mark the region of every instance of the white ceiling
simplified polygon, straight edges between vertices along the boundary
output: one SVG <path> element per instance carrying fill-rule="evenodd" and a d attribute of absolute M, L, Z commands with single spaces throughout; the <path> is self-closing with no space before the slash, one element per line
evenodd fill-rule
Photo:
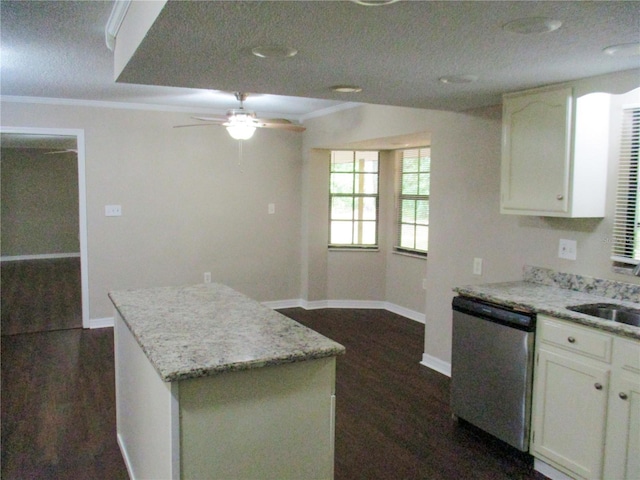
<path fill-rule="evenodd" d="M 349 1 L 169 1 L 117 83 L 113 79 L 113 54 L 105 46 L 104 31 L 113 1 L 0 1 L 0 6 L 0 93 L 6 97 L 36 97 L 132 103 L 201 112 L 222 112 L 237 105 L 231 91 L 258 92 L 249 96 L 246 106 L 264 117 L 277 116 L 298 120 L 350 102 L 396 105 L 460 111 L 500 103 L 501 93 L 639 67 L 640 57 L 612 57 L 603 53 L 604 47 L 640 40 L 640 2 L 636 1 L 401 1 L 388 6 L 364 7 Z M 504 31 L 502 26 L 513 19 L 546 16 L 563 21 L 562 28 L 548 34 L 524 35 Z M 251 47 L 267 44 L 290 46 L 300 51 L 294 58 L 263 60 L 250 54 Z M 438 78 L 451 75 L 477 75 L 478 81 L 468 84 L 442 84 Z M 364 88 L 360 94 L 336 94 L 328 88 L 337 84 L 355 84 Z"/>

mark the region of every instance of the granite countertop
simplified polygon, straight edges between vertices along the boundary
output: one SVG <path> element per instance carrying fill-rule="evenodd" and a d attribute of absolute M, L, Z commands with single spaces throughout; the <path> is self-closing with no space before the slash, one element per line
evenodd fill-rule
<path fill-rule="evenodd" d="M 343 354 L 345 350 L 343 346 L 224 285 L 212 283 L 178 287 L 166 287 L 110 292 L 109 296 L 122 318 L 163 381 L 170 382 L 234 371 L 322 358 Z"/>
<path fill-rule="evenodd" d="M 618 298 L 614 295 L 609 296 L 592 293 L 533 282 L 534 281 L 522 281 L 455 287 L 454 291 L 461 295 L 467 296 L 540 314 L 544 314 L 614 333 L 621 336 L 640 340 L 640 327 L 623 324 L 567 310 L 566 306 L 594 303 L 614 303 L 633 308 L 640 309 L 640 304 L 627 299 Z"/>

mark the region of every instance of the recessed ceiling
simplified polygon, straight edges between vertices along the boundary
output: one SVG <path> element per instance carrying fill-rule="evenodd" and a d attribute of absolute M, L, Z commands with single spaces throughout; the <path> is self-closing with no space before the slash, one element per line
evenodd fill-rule
<path fill-rule="evenodd" d="M 640 1 L 400 1 L 387 5 L 368 7 L 345 1 L 168 1 L 116 84 L 114 80 L 113 54 L 105 46 L 104 31 L 113 1 L 0 1 L 0 92 L 5 98 L 32 97 L 129 103 L 206 112 L 221 112 L 235 106 L 234 91 L 256 92 L 248 97 L 247 106 L 265 116 L 278 116 L 296 120 L 353 102 L 460 111 L 500 103 L 502 93 L 640 67 L 640 56 L 613 56 L 602 53 L 606 47 L 639 42 Z M 503 26 L 515 20 L 535 17 L 558 20 L 563 24 L 556 31 L 527 35 L 505 31 Z M 283 46 L 297 50 L 297 55 L 285 58 L 258 58 L 250 50 L 260 46 Z M 330 90 L 334 85 L 357 85 L 363 92 L 343 94 Z M 442 83 L 439 78 L 477 77 L 477 81 L 465 83 Z"/>

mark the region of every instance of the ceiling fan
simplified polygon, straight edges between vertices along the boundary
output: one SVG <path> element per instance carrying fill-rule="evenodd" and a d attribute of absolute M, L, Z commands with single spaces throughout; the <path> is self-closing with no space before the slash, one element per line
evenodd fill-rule
<path fill-rule="evenodd" d="M 63 149 L 65 150 L 50 151 L 42 153 L 46 155 L 57 154 L 61 154 L 72 153 L 76 154 L 78 153 L 77 149 Z"/>
<path fill-rule="evenodd" d="M 221 125 L 226 127 L 228 132 L 234 139 L 243 140 L 251 138 L 257 128 L 272 128 L 281 129 L 298 132 L 302 132 L 306 129 L 301 125 L 293 123 L 289 120 L 272 118 L 271 119 L 257 118 L 255 112 L 245 109 L 243 104 L 247 97 L 247 93 L 236 92 L 235 97 L 240 103 L 239 108 L 229 110 L 225 117 L 192 117 L 193 119 L 202 121 L 208 123 L 203 123 L 184 125 L 179 125 L 173 128 L 198 126 Z"/>

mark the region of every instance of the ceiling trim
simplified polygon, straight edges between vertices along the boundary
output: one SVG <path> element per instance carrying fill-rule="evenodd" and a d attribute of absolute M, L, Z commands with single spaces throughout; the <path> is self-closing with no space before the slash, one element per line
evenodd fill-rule
<path fill-rule="evenodd" d="M 0 101 L 6 102 L 28 104 L 43 104 L 82 107 L 109 108 L 113 109 L 136 110 L 156 111 L 178 113 L 191 113 L 208 114 L 225 115 L 229 109 L 216 109 L 166 105 L 107 101 L 42 97 L 1 95 Z M 302 117 L 293 115 L 284 115 L 280 113 L 261 112 L 261 116 L 275 116 L 300 122 Z"/>
<path fill-rule="evenodd" d="M 313 118 L 320 117 L 335 113 L 344 110 L 353 108 L 364 105 L 363 103 L 349 102 L 329 107 L 305 114 L 299 117 L 299 121 L 302 122 L 305 120 Z"/>

